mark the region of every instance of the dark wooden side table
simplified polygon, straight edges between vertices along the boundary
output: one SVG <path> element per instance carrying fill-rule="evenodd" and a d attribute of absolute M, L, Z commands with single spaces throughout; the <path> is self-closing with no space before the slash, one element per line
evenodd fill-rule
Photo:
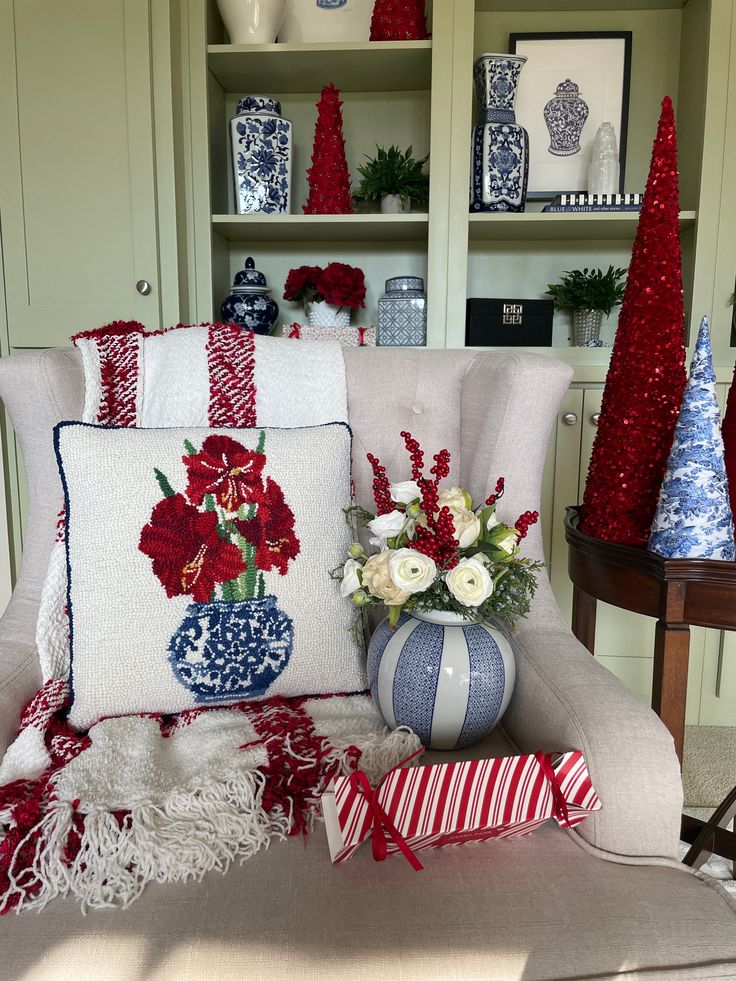
<path fill-rule="evenodd" d="M 736 563 L 710 560 L 682 559 L 665 560 L 647 550 L 601 541 L 579 531 L 579 507 L 568 507 L 565 520 L 565 530 L 569 551 L 569 574 L 573 584 L 572 628 L 575 636 L 594 655 L 597 600 L 656 619 L 653 676 L 652 707 L 672 734 L 678 756 L 682 762 L 685 723 L 690 625 L 736 631 Z M 723 830 L 725 810 L 730 812 L 736 798 L 736 789 L 716 813 L 712 822 L 704 823 L 688 817 L 683 817 L 683 838 L 692 844 L 697 838 L 705 840 L 702 848 L 736 860 L 736 834 Z M 688 864 L 698 864 L 696 855 Z"/>

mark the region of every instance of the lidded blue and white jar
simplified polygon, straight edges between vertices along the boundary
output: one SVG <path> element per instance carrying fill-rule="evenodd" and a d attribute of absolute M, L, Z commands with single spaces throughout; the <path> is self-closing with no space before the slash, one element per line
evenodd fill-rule
<path fill-rule="evenodd" d="M 523 56 L 503 54 L 482 54 L 475 61 L 473 69 L 479 120 L 473 130 L 470 206 L 471 212 L 524 212 L 528 180 L 529 158 L 529 141 L 527 131 L 516 122 L 514 107 L 520 73 L 527 59 Z"/>
<path fill-rule="evenodd" d="M 236 211 L 240 214 L 282 214 L 291 212 L 292 130 L 292 122 L 282 118 L 280 101 L 262 96 L 247 96 L 239 100 L 236 115 L 230 122 L 230 130 L 233 164 L 235 201 Z"/>
<path fill-rule="evenodd" d="M 589 114 L 589 107 L 580 94 L 579 86 L 570 79 L 566 79 L 557 86 L 554 96 L 544 105 L 543 114 L 550 137 L 549 153 L 556 156 L 573 156 L 581 151 L 580 139 L 582 131 Z"/>
<path fill-rule="evenodd" d="M 256 269 L 253 258 L 248 256 L 244 268 L 236 274 L 231 294 L 226 298 L 221 307 L 222 322 L 236 324 L 262 335 L 269 334 L 275 325 L 279 312 L 278 304 L 271 298 L 265 275 Z"/>
<path fill-rule="evenodd" d="M 424 291 L 424 282 L 421 277 L 401 276 L 386 280 L 384 295 L 378 299 L 378 321 L 377 346 L 422 346 L 426 344 L 427 324 L 427 300 Z"/>

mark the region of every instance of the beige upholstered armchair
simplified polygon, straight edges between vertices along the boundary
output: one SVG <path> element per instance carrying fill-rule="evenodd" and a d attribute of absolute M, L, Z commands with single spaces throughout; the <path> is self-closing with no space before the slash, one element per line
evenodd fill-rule
<path fill-rule="evenodd" d="M 604 809 L 571 832 L 550 826 L 527 837 L 427 852 L 426 870 L 417 874 L 396 858 L 378 866 L 364 848 L 348 864 L 333 867 L 319 826 L 309 840 L 277 844 L 221 877 L 212 874 L 201 883 L 151 888 L 129 911 L 82 914 L 72 901 L 55 901 L 41 914 L 0 919 L 3 978 L 211 979 L 244 978 L 384 979 L 547 978 L 736 978 L 736 907 L 722 890 L 676 862 L 682 794 L 678 763 L 670 736 L 661 722 L 575 641 L 542 574 L 531 614 L 516 632 L 517 684 L 504 724 L 484 744 L 464 752 L 465 758 L 538 750 L 583 749 Z M 371 476 L 364 454 L 372 449 L 397 478 L 408 476 L 399 431 L 408 429 L 433 451 L 446 446 L 453 452 L 453 478 L 480 498 L 500 474 L 508 481 L 502 516 L 539 507 L 540 484 L 548 437 L 572 371 L 559 361 L 526 354 L 400 349 L 346 349 L 350 420 L 354 433 L 354 469 L 358 500 L 368 502 Z M 59 420 L 79 417 L 83 398 L 80 357 L 69 349 L 17 354 L 0 362 L 0 393 L 20 442 L 28 478 L 29 504 L 22 573 L 0 628 L 0 749 L 11 739 L 22 707 L 40 683 L 33 638 L 39 598 L 61 495 L 50 430 Z M 529 551 L 543 557 L 538 527 L 529 537 Z"/>

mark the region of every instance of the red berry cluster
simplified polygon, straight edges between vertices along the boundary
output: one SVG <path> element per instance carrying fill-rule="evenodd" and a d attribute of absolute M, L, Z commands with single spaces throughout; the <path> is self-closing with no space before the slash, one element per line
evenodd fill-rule
<path fill-rule="evenodd" d="M 394 508 L 394 502 L 392 501 L 389 488 L 390 486 L 385 469 L 377 458 L 371 452 L 367 456 L 373 470 L 374 478 L 372 485 L 374 498 L 378 516 L 391 512 Z"/>
<path fill-rule="evenodd" d="M 539 515 L 537 511 L 527 511 L 520 515 L 515 524 L 515 528 L 519 533 L 519 538 L 522 539 L 526 537 L 528 532 L 528 529 L 538 521 Z"/>
<path fill-rule="evenodd" d="M 490 495 L 485 501 L 486 505 L 494 505 L 498 499 L 503 496 L 505 485 L 505 477 L 499 477 L 496 484 L 495 493 Z"/>
<path fill-rule="evenodd" d="M 443 449 L 433 457 L 435 462 L 435 466 L 431 468 L 430 472 L 434 475 L 434 481 L 437 485 L 440 480 L 445 478 L 449 475 L 450 469 L 450 460 L 451 456 L 449 450 Z"/>
<path fill-rule="evenodd" d="M 424 459 L 424 455 L 419 443 L 408 431 L 402 431 L 400 434 L 404 441 L 412 462 L 412 479 L 417 481 L 421 478 L 422 474 Z"/>

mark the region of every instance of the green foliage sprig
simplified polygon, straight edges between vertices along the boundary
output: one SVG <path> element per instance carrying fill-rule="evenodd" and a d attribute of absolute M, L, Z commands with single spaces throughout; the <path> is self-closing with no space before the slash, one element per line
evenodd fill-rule
<path fill-rule="evenodd" d="M 377 157 L 367 157 L 368 162 L 357 169 L 362 179 L 353 195 L 355 202 L 360 203 L 376 201 L 389 194 L 399 194 L 405 207 L 411 199 L 417 206 L 427 206 L 429 198 L 429 177 L 422 169 L 429 156 L 417 160 L 412 155 L 413 147 L 409 146 L 403 153 L 395 144 L 386 149 L 377 145 Z"/>
<path fill-rule="evenodd" d="M 562 309 L 582 309 L 601 310 L 607 315 L 622 302 L 626 283 L 621 281 L 628 271 L 624 268 L 615 268 L 611 265 L 605 273 L 600 269 L 589 269 L 566 271 L 559 284 L 549 284 L 547 292 L 553 299 L 556 307 Z"/>

